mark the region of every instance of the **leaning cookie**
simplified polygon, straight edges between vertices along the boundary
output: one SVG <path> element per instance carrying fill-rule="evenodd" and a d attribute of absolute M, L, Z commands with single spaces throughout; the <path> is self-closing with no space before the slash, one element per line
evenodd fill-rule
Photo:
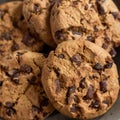
<path fill-rule="evenodd" d="M 1 44 L 0 51 L 1 53 L 6 52 L 12 52 L 18 50 L 24 49 L 32 51 L 38 51 L 42 50 L 44 44 L 43 42 L 36 39 L 32 36 L 27 28 L 27 26 L 24 20 L 24 18 L 22 14 L 22 2 L 18 1 L 13 2 L 12 0 L 12 2 L 1 4 L 3 5 L 0 5 L 0 37 L 0 46 Z M 15 12 L 18 11 L 17 13 Z"/>
<path fill-rule="evenodd" d="M 6 120 L 42 120 L 44 119 L 51 114 L 54 110 L 54 109 L 50 103 L 45 93 L 41 84 L 41 77 L 42 67 L 45 60 L 45 58 L 41 53 L 37 53 L 28 51 L 21 50 L 23 51 L 17 51 L 12 54 L 9 54 L 4 57 L 0 60 L 0 67 L 1 65 L 0 72 L 0 78 L 1 76 L 0 83 L 0 116 L 1 120 L 2 118 Z"/>
<path fill-rule="evenodd" d="M 51 52 L 49 55 L 47 60 L 44 65 L 42 75 L 42 80 L 43 86 L 46 92 L 46 93 L 54 107 L 60 112 L 63 114 L 73 118 L 84 119 L 91 119 L 99 116 L 104 114 L 105 113 L 112 107 L 116 100 L 118 96 L 119 89 L 118 76 L 117 68 L 108 52 L 105 51 L 105 50 L 93 43 L 85 40 L 80 42 L 80 40 L 70 40 L 59 44 L 55 51 Z"/>
<path fill-rule="evenodd" d="M 52 36 L 57 44 L 61 43 L 62 41 L 69 40 L 75 40 L 84 37 L 86 37 L 86 40 L 96 43 L 98 45 L 103 48 L 110 53 L 113 58 L 116 54 L 115 50 L 114 49 L 115 44 L 117 44 L 117 47 L 120 43 L 120 40 L 117 34 L 118 30 L 117 29 L 113 30 L 112 31 L 113 27 L 112 28 L 110 24 L 107 28 L 106 24 L 103 23 L 106 20 L 102 19 L 101 21 L 96 5 L 96 3 L 91 0 L 92 1 L 87 0 L 83 1 L 65 0 L 61 0 L 61 1 L 58 2 L 58 1 L 54 4 L 52 9 L 51 11 L 51 15 L 50 19 Z M 119 26 L 120 23 L 114 20 L 113 21 L 114 17 L 111 22 L 114 23 L 114 27 L 117 26 Z M 118 39 L 113 39 L 116 38 Z M 106 18 L 108 18 L 107 16 Z M 110 22 L 110 19 L 109 20 Z"/>
<path fill-rule="evenodd" d="M 52 37 L 50 29 L 50 25 L 49 21 L 50 17 L 50 12 L 51 2 L 48 0 L 24 0 L 23 7 L 23 13 L 29 28 L 30 28 L 30 30 L 32 33 L 33 34 L 38 37 L 39 37 L 39 39 L 44 41 L 44 42 L 52 47 L 55 47 L 56 45 Z"/>

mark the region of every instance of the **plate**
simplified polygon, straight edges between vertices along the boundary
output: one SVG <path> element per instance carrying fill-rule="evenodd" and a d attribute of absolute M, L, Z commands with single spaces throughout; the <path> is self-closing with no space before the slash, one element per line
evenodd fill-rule
<path fill-rule="evenodd" d="M 111 109 L 104 115 L 98 118 L 94 119 L 95 120 L 120 120 L 120 93 L 117 101 Z M 59 112 L 55 111 L 52 115 L 47 118 L 46 120 L 75 120 L 73 119 L 72 119 L 60 114 Z M 116 57 L 115 56 L 114 60 L 117 65 L 119 74 L 120 77 L 120 47 L 116 49 L 117 53 L 118 53 Z M 114 0 L 114 1 L 120 10 L 120 0 Z M 9 1 L 11 0 L 0 0 L 0 3 L 3 3 Z"/>

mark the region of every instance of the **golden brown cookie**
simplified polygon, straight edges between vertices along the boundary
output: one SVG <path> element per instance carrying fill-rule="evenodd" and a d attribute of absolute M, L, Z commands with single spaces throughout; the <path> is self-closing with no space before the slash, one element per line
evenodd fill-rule
<path fill-rule="evenodd" d="M 45 58 L 42 53 L 37 53 L 28 51 L 20 50 L 22 51 L 17 51 L 12 54 L 8 54 L 0 60 L 0 86 L 0 117 L 5 119 L 6 120 L 42 120 L 44 119 L 51 114 L 54 110 L 54 109 L 50 103 L 45 93 L 41 84 L 41 77 L 42 67 L 45 60 Z"/>
<path fill-rule="evenodd" d="M 117 99 L 119 90 L 118 75 L 117 69 L 115 64 L 108 52 L 107 52 L 102 48 L 91 42 L 84 40 L 69 40 L 58 45 L 58 46 L 55 51 L 52 51 L 49 55 L 44 65 L 42 75 L 42 80 L 43 86 L 48 97 L 53 105 L 57 110 L 63 114 L 73 118 L 84 119 L 91 119 L 99 116 L 104 114 L 105 113 L 112 107 L 116 100 Z"/>
<path fill-rule="evenodd" d="M 37 36 L 40 40 L 44 41 L 44 42 L 52 47 L 55 47 L 56 45 L 52 37 L 50 29 L 50 25 L 49 21 L 50 17 L 50 12 L 51 2 L 48 0 L 24 0 L 23 9 L 23 13 L 29 28 L 33 35 Z"/>

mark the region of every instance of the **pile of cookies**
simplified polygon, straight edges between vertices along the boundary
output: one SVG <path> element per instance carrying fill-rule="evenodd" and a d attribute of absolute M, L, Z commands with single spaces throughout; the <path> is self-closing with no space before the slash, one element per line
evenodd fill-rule
<path fill-rule="evenodd" d="M 0 5 L 0 120 L 42 120 L 46 118 L 56 110 L 65 115 L 72 118 L 85 119 L 92 119 L 100 116 L 106 113 L 113 105 L 117 100 L 119 91 L 118 70 L 112 58 L 117 54 L 114 48 L 120 46 L 120 14 L 117 7 L 112 0 L 25 0 L 23 1 L 14 1 L 6 3 Z"/>

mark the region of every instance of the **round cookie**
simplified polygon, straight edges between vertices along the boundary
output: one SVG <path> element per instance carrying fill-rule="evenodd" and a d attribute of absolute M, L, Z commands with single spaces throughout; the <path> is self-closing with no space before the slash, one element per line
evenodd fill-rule
<path fill-rule="evenodd" d="M 55 3 L 51 11 L 50 24 L 51 22 L 51 31 L 54 39 L 57 44 L 61 43 L 62 41 L 69 40 L 74 40 L 78 39 L 82 37 L 86 37 L 85 39 L 87 40 L 95 43 L 101 47 L 102 47 L 107 51 L 114 57 L 116 54 L 115 50 L 114 50 L 113 46 L 120 44 L 120 39 L 113 39 L 115 38 L 113 34 L 112 28 L 109 28 L 105 25 L 103 23 L 97 11 L 97 9 L 95 1 L 83 0 L 85 1 L 66 0 L 62 0 L 60 1 Z M 119 22 L 114 21 L 115 26 L 116 25 L 120 24 Z M 117 37 L 117 34 L 116 35 Z"/>
<path fill-rule="evenodd" d="M 50 25 L 49 21 L 50 15 L 50 10 L 51 4 L 50 0 L 24 0 L 23 9 L 23 13 L 31 32 L 38 37 L 39 37 L 39 39 L 44 41 L 44 42 L 52 47 L 55 47 L 56 45 L 52 37 L 50 29 Z"/>
<path fill-rule="evenodd" d="M 118 76 L 117 68 L 108 52 L 105 51 L 105 50 L 93 43 L 85 40 L 80 40 L 82 41 L 77 40 L 73 41 L 74 40 L 69 40 L 58 45 L 58 46 L 55 51 L 52 51 L 49 55 L 44 65 L 42 73 L 42 80 L 43 86 L 48 97 L 55 108 L 63 114 L 73 118 L 84 119 L 91 119 L 99 116 L 104 114 L 105 113 L 112 107 L 116 100 L 118 96 L 119 89 Z"/>
<path fill-rule="evenodd" d="M 18 1 L 14 2 L 11 2 L 0 5 L 0 23 L 0 51 L 5 52 L 6 50 L 6 52 L 24 49 L 32 51 L 38 51 L 42 50 L 44 44 L 43 42 L 36 39 L 29 33 L 29 30 L 28 30 L 22 14 L 22 2 Z M 18 11 L 17 13 L 15 12 Z"/>
<path fill-rule="evenodd" d="M 0 60 L 0 78 L 1 76 L 0 83 L 0 117 L 4 118 L 6 120 L 42 120 L 44 119 L 51 114 L 54 110 L 54 109 L 50 103 L 45 93 L 41 84 L 41 77 L 42 67 L 45 60 L 45 58 L 41 53 L 37 53 L 28 51 L 20 50 L 22 51 L 17 51 L 12 54 L 8 54 Z"/>

